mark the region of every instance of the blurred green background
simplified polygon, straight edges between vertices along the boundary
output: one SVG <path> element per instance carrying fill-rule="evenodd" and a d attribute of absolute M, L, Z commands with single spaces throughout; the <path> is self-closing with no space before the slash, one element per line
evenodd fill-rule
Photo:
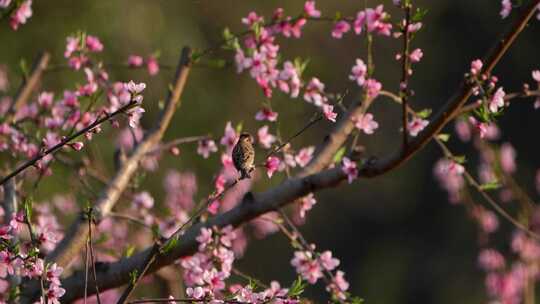
<path fill-rule="evenodd" d="M 309 214 L 307 224 L 301 227 L 306 237 L 322 250 L 331 249 L 340 260 L 352 293 L 362 297 L 369 303 L 485 303 L 483 275 L 476 265 L 478 245 L 476 224 L 470 220 L 462 206 L 452 206 L 433 178 L 432 166 L 442 153 L 431 143 L 407 164 L 384 176 L 321 192 L 316 195 L 318 203 Z M 65 37 L 80 30 L 99 37 L 104 44 L 103 62 L 125 62 L 129 54 L 147 55 L 159 50 L 161 56 L 159 62 L 175 66 L 184 44 L 199 50 L 211 46 L 220 40 L 223 29 L 228 26 L 233 32 L 244 31 L 240 19 L 253 10 L 268 17 L 276 7 L 283 7 L 286 14 L 295 15 L 302 10 L 303 1 L 170 1 L 162 0 L 82 1 L 56 0 L 52 1 L 33 1 L 34 16 L 16 32 L 11 31 L 5 21 L 0 26 L 0 62 L 9 67 L 12 92 L 19 82 L 17 71 L 21 58 L 30 63 L 40 49 L 49 50 L 53 55 L 52 64 L 64 64 Z M 417 94 L 410 101 L 415 108 L 440 107 L 455 90 L 472 60 L 483 56 L 510 21 L 499 18 L 500 1 L 487 0 L 475 1 L 468 0 L 432 1 L 414 1 L 415 5 L 429 10 L 422 30 L 412 44 L 424 50 L 424 59 L 416 67 L 411 86 Z M 219 138 L 227 121 L 243 122 L 246 130 L 254 132 L 262 125 L 252 119 L 264 98 L 256 83 L 245 74 L 237 75 L 234 68 L 218 69 L 195 67 L 190 75 L 181 108 L 165 138 L 169 139 L 191 135 L 211 134 Z M 360 91 L 347 77 L 355 58 L 365 58 L 364 40 L 348 33 L 343 40 L 331 39 L 331 24 L 313 22 L 306 25 L 302 39 L 280 39 L 282 56 L 310 58 L 310 64 L 304 75 L 319 77 L 331 92 L 350 91 L 346 104 Z M 540 124 L 530 102 L 517 102 L 500 121 L 504 141 L 510 141 L 518 151 L 519 170 L 516 179 L 538 200 L 533 188 L 534 171 L 540 167 L 538 133 Z M 276 234 L 249 246 L 238 268 L 264 281 L 278 279 L 286 284 L 296 277 L 289 263 L 293 252 L 284 236 Z M 535 19 L 495 70 L 507 92 L 519 90 L 523 81 L 531 82 L 530 70 L 540 68 L 539 22 Z M 194 146 L 184 146 L 180 158 L 164 157 L 158 172 L 145 179 L 144 185 L 159 201 L 163 196 L 162 178 L 168 168 L 196 172 L 199 184 L 199 198 L 212 190 L 212 178 L 219 166 L 219 155 L 215 154 L 207 161 L 196 155 Z M 384 155 L 397 149 L 401 139 L 399 135 L 400 109 L 389 102 L 377 100 L 371 108 L 381 126 L 374 135 L 360 137 L 369 154 Z M 144 126 L 149 126 L 156 117 L 158 101 L 165 98 L 167 87 L 173 72 L 165 69 L 157 77 L 149 77 L 145 70 L 111 69 L 111 79 L 146 81 Z M 392 59 L 402 44 L 394 39 L 380 37 L 375 40 L 375 76 L 387 90 L 397 91 L 400 74 L 399 63 Z M 295 132 L 311 117 L 314 108 L 299 100 L 292 100 L 276 92 L 272 104 L 280 114 L 281 129 L 285 137 Z M 45 179 L 36 194 L 38 200 L 66 191 L 68 173 L 59 165 L 53 169 L 60 173 Z M 63 71 L 46 74 L 43 87 L 56 92 L 83 80 L 79 72 Z M 317 7 L 328 17 L 339 11 L 344 15 L 353 15 L 364 6 L 364 1 L 317 1 Z M 107 132 L 91 143 L 107 164 L 108 175 L 112 172 L 113 135 Z M 324 121 L 308 131 L 294 143 L 295 147 L 319 144 L 332 125 Z M 326 300 L 323 286 L 317 285 L 306 292 L 319 302 Z M 401 15 L 388 1 L 366 1 L 369 7 L 382 2 L 393 17 Z M 278 182 L 280 177 L 268 182 L 263 178 L 256 183 L 254 191 L 261 191 Z M 451 145 L 456 153 L 472 153 L 472 149 L 453 140 Z M 509 237 L 513 227 L 502 221 L 501 244 Z M 221 52 L 215 56 L 231 61 L 231 53 Z M 468 166 L 474 172 L 475 156 L 470 154 Z"/>

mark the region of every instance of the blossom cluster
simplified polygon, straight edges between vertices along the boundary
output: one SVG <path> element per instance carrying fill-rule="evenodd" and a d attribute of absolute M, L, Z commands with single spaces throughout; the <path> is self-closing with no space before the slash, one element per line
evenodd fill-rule
<path fill-rule="evenodd" d="M 29 279 L 35 279 L 42 278 L 44 291 L 41 301 L 48 304 L 60 304 L 59 300 L 66 291 L 61 287 L 60 276 L 63 270 L 54 263 L 48 265 L 38 254 L 43 251 L 46 252 L 54 245 L 56 235 L 52 231 L 54 225 L 58 225 L 54 216 L 44 214 L 38 216 L 38 223 L 35 230 L 31 232 L 26 227 L 27 221 L 23 213 L 12 214 L 12 219 L 7 223 L 0 224 L 0 302 L 9 300 L 9 289 L 17 286 L 10 286 L 8 278 L 14 276 Z M 30 240 L 26 241 L 28 233 L 36 233 Z M 1 213 L 4 213 L 0 207 Z M 3 218 L 6 219 L 6 213 Z"/>
<path fill-rule="evenodd" d="M 33 15 L 32 6 L 32 0 L 19 1 L 5 0 L 0 0 L 0 13 L 3 10 L 7 11 L 12 10 L 10 17 L 9 23 L 11 28 L 15 31 L 22 25 L 26 23 L 28 19 Z"/>
<path fill-rule="evenodd" d="M 332 273 L 340 263 L 339 259 L 332 257 L 331 251 L 325 251 L 321 253 L 315 252 L 315 245 L 311 244 L 309 248 L 303 250 L 295 251 L 291 264 L 299 275 L 310 284 L 315 284 L 319 279 L 326 278 L 328 282 L 326 290 L 331 293 L 333 298 L 337 300 L 346 300 L 348 296 L 347 291 L 349 287 L 349 283 L 345 280 L 343 271 L 339 270 Z"/>
<path fill-rule="evenodd" d="M 236 235 L 232 226 L 221 228 L 216 227 L 210 228 L 201 228 L 200 235 L 196 238 L 199 245 L 197 253 L 192 256 L 181 259 L 180 264 L 184 271 L 184 280 L 187 286 L 186 295 L 191 298 L 197 300 L 202 300 L 212 303 L 225 303 L 224 299 L 229 299 L 244 303 L 262 303 L 289 304 L 300 303 L 297 299 L 289 297 L 288 293 L 288 289 L 281 288 L 278 282 L 272 281 L 271 285 L 266 289 L 259 292 L 255 291 L 255 287 L 251 285 L 243 286 L 239 284 L 235 284 L 231 285 L 227 288 L 226 280 L 231 276 L 233 264 L 235 258 L 232 248 Z"/>

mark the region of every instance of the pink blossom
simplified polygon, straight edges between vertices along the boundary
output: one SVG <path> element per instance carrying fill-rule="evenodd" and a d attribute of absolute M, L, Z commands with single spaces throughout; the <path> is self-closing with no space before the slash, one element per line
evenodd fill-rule
<path fill-rule="evenodd" d="M 390 36 L 390 31 L 392 28 L 392 24 L 385 21 L 388 17 L 388 14 L 384 10 L 383 5 L 379 5 L 374 9 L 369 8 L 365 10 L 366 18 L 365 17 L 366 23 L 366 27 L 368 32 L 374 32 L 380 35 Z"/>
<path fill-rule="evenodd" d="M 355 20 L 353 24 L 354 28 L 356 34 L 361 34 L 364 28 L 369 32 L 374 32 L 379 35 L 390 36 L 392 27 L 392 24 L 386 21 L 390 15 L 383 11 L 383 5 L 380 5 L 375 8 L 376 9 L 368 8 L 362 11 L 358 12 Z"/>
<path fill-rule="evenodd" d="M 515 150 L 510 143 L 505 143 L 501 145 L 500 152 L 500 161 L 502 170 L 507 173 L 514 173 L 516 169 L 516 165 L 515 160 L 516 156 L 516 152 Z"/>
<path fill-rule="evenodd" d="M 297 270 L 295 271 L 311 284 L 316 284 L 317 280 L 323 277 L 323 274 L 321 266 L 313 257 L 311 252 L 307 251 L 295 251 L 294 257 L 291 261 L 291 265 Z"/>
<path fill-rule="evenodd" d="M 366 14 L 365 11 L 361 11 L 359 12 L 358 12 L 356 17 L 353 23 L 353 27 L 355 32 L 357 35 L 362 33 L 364 25 L 365 25 L 366 18 Z"/>
<path fill-rule="evenodd" d="M 144 62 L 143 57 L 136 55 L 130 55 L 128 58 L 128 65 L 131 67 L 140 67 L 142 66 Z"/>
<path fill-rule="evenodd" d="M 222 206 L 222 204 L 219 199 L 218 201 L 217 199 L 215 200 L 214 200 L 208 205 L 207 210 L 211 215 L 216 215 L 219 211 L 220 206 Z"/>
<path fill-rule="evenodd" d="M 203 299 L 205 296 L 205 291 L 202 287 L 198 286 L 194 288 L 190 287 L 189 286 L 186 290 L 186 294 L 188 297 L 192 297 L 194 299 Z M 177 303 L 174 301 L 170 303 Z"/>
<path fill-rule="evenodd" d="M 138 193 L 134 195 L 133 202 L 134 206 L 137 208 L 144 208 L 148 209 L 152 208 L 154 204 L 154 200 L 152 196 L 147 191 L 143 191 Z"/>
<path fill-rule="evenodd" d="M 298 97 L 302 84 L 299 73 L 294 64 L 290 61 L 286 61 L 283 65 L 283 69 L 279 72 L 278 81 L 278 88 L 285 93 L 289 93 L 292 98 Z"/>
<path fill-rule="evenodd" d="M 505 105 L 504 98 L 506 93 L 504 91 L 502 87 L 500 87 L 494 94 L 489 102 L 489 110 L 494 113 L 498 112 L 500 107 L 501 108 Z"/>
<path fill-rule="evenodd" d="M 225 146 L 226 147 L 228 151 L 232 149 L 236 143 L 237 139 L 238 139 L 238 135 L 234 129 L 233 130 L 232 125 L 230 121 L 226 124 L 224 135 L 220 140 L 220 144 Z"/>
<path fill-rule="evenodd" d="M 346 21 L 345 21 L 341 20 L 343 21 L 338 21 L 334 26 L 334 27 L 332 31 L 332 37 L 336 38 L 337 39 L 341 39 L 343 36 L 343 34 L 348 32 L 351 28 L 350 24 Z"/>
<path fill-rule="evenodd" d="M 421 49 L 417 48 L 418 49 L 413 50 L 409 56 L 410 59 L 412 63 L 416 63 L 420 61 L 422 59 L 423 55 L 423 53 Z"/>
<path fill-rule="evenodd" d="M 470 116 L 469 118 L 469 122 L 473 125 L 478 132 L 480 137 L 481 138 L 483 138 L 487 136 L 489 124 L 480 122 L 477 121 L 474 117 Z"/>
<path fill-rule="evenodd" d="M 268 132 L 269 127 L 266 125 L 259 129 L 257 133 L 258 137 L 258 141 L 261 146 L 266 149 L 267 149 L 271 148 L 272 144 L 276 141 L 276 137 Z"/>
<path fill-rule="evenodd" d="M 407 127 L 408 131 L 411 136 L 416 137 L 429 123 L 429 121 L 416 117 L 415 117 L 408 123 Z"/>
<path fill-rule="evenodd" d="M 60 143 L 60 138 L 58 134 L 54 132 L 48 131 L 50 132 L 47 132 L 45 137 L 42 141 L 46 148 L 49 149 Z"/>
<path fill-rule="evenodd" d="M 6 8 L 11 4 L 11 0 L 0 0 L 0 8 Z"/>
<path fill-rule="evenodd" d="M 207 246 L 213 242 L 212 233 L 212 229 L 204 227 L 202 227 L 200 233 L 200 235 L 196 237 L 196 239 L 199 244 L 199 251 L 203 251 Z"/>
<path fill-rule="evenodd" d="M 508 17 L 511 12 L 512 8 L 512 5 L 511 0 L 502 0 L 501 4 L 502 8 L 501 9 L 500 14 L 503 19 L 507 17 Z"/>
<path fill-rule="evenodd" d="M 58 300 L 65 294 L 65 289 L 61 288 L 60 286 L 55 284 L 51 284 L 48 289 L 46 295 L 47 300 L 47 304 L 60 304 L 62 303 Z"/>
<path fill-rule="evenodd" d="M 355 127 L 360 130 L 369 135 L 374 133 L 374 132 L 378 127 L 379 126 L 377 122 L 373 119 L 373 115 L 371 113 L 368 113 L 364 114 L 360 114 L 359 116 L 352 118 L 355 123 Z"/>
<path fill-rule="evenodd" d="M 516 232 L 513 236 L 511 246 L 513 251 L 519 254 L 522 259 L 526 261 L 534 261 L 540 258 L 540 245 L 537 240 L 528 237 L 525 233 L 521 232 Z"/>
<path fill-rule="evenodd" d="M 464 167 L 452 160 L 445 158 L 443 158 L 436 162 L 434 169 L 434 174 L 437 179 L 443 188 L 448 192 L 450 201 L 454 203 L 458 201 L 459 197 L 459 192 L 465 184 L 465 181 L 462 175 L 464 172 Z"/>
<path fill-rule="evenodd" d="M 279 158 L 275 156 L 272 156 L 268 157 L 265 164 L 265 168 L 267 169 L 267 174 L 270 179 L 273 175 L 275 171 L 277 171 L 281 162 Z"/>
<path fill-rule="evenodd" d="M 409 24 L 408 28 L 408 32 L 410 33 L 414 33 L 418 31 L 422 28 L 423 24 L 420 22 L 415 22 L 417 23 L 413 23 Z"/>
<path fill-rule="evenodd" d="M 324 90 L 325 86 L 319 79 L 314 77 L 310 81 L 306 87 L 305 90 L 304 94 L 304 98 L 308 103 L 312 103 L 319 107 L 323 105 L 326 101 L 326 97 L 324 95 Z"/>
<path fill-rule="evenodd" d="M 268 212 L 256 218 L 250 222 L 254 228 L 254 234 L 256 238 L 260 239 L 264 238 L 269 235 L 279 231 L 279 226 L 275 223 L 281 218 L 277 212 Z"/>
<path fill-rule="evenodd" d="M 58 285 L 60 285 L 60 275 L 62 274 L 63 270 L 63 268 L 56 265 L 58 264 L 54 263 L 53 264 L 48 266 L 47 269 L 46 275 L 45 276 L 47 280 L 53 284 Z"/>
<path fill-rule="evenodd" d="M 214 141 L 210 139 L 204 139 L 198 142 L 197 153 L 205 158 L 205 159 L 209 157 L 210 153 L 213 153 L 218 151 L 217 147 Z"/>
<path fill-rule="evenodd" d="M 3 239 L 8 240 L 12 238 L 12 236 L 10 232 L 12 228 L 10 225 L 3 225 L 5 226 L 0 226 L 0 239 Z"/>
<path fill-rule="evenodd" d="M 469 123 L 464 119 L 457 119 L 455 123 L 455 131 L 457 134 L 460 140 L 464 142 L 468 142 L 470 140 L 471 136 L 471 131 L 472 133 Z"/>
<path fill-rule="evenodd" d="M 318 18 L 321 16 L 321 12 L 315 8 L 315 1 L 306 1 L 304 5 L 304 12 L 306 15 L 306 16 L 314 18 Z"/>
<path fill-rule="evenodd" d="M 150 76 L 154 76 L 158 74 L 160 69 L 159 64 L 157 60 L 154 56 L 149 56 L 147 59 L 147 69 Z"/>
<path fill-rule="evenodd" d="M 316 204 L 316 200 L 313 193 L 311 193 L 299 200 L 300 207 L 299 210 L 299 216 L 304 219 L 307 212 L 307 211 L 311 210 L 314 205 Z"/>
<path fill-rule="evenodd" d="M 352 161 L 347 157 L 344 157 L 342 161 L 343 163 L 342 167 L 342 171 L 347 175 L 348 182 L 349 184 L 353 182 L 358 176 L 358 169 L 356 163 Z"/>
<path fill-rule="evenodd" d="M 264 108 L 257 112 L 255 118 L 256 120 L 261 121 L 268 120 L 266 121 L 274 122 L 277 120 L 278 114 L 277 112 L 273 112 L 270 108 L 264 107 Z"/>
<path fill-rule="evenodd" d="M 141 82 L 141 83 L 136 84 L 133 80 L 130 80 L 128 83 L 124 84 L 125 89 L 129 91 L 130 93 L 134 95 L 139 94 L 146 88 L 146 84 Z"/>
<path fill-rule="evenodd" d="M 479 225 L 483 232 L 487 233 L 491 233 L 495 232 L 498 228 L 499 224 L 497 216 L 491 211 L 487 210 L 483 208 L 475 208 L 472 213 L 473 217 L 477 220 Z"/>
<path fill-rule="evenodd" d="M 536 70 L 532 71 L 532 77 L 536 82 L 540 84 L 540 70 Z"/>
<path fill-rule="evenodd" d="M 472 60 L 471 65 L 470 72 L 471 74 L 476 76 L 477 75 L 482 71 L 483 64 L 481 60 L 479 59 L 477 59 L 473 61 Z"/>
<path fill-rule="evenodd" d="M 367 74 L 367 67 L 365 63 L 360 59 L 356 59 L 356 63 L 353 67 L 349 76 L 349 80 L 356 81 L 359 86 L 363 86 L 365 82 L 365 78 Z"/>
<path fill-rule="evenodd" d="M 303 148 L 298 152 L 294 158 L 295 163 L 299 165 L 300 167 L 304 167 L 311 161 L 315 148 L 312 146 L 304 148 Z"/>
<path fill-rule="evenodd" d="M 97 37 L 90 35 L 89 34 L 86 38 L 86 45 L 89 51 L 94 52 L 101 52 L 103 49 L 103 45 Z"/>
<path fill-rule="evenodd" d="M 349 283 L 345 280 L 343 271 L 338 270 L 334 276 L 331 283 L 327 286 L 326 290 L 330 292 L 337 298 L 342 300 L 346 300 L 347 296 L 345 292 L 349 287 Z"/>
<path fill-rule="evenodd" d="M 13 275 L 15 271 L 15 269 L 13 263 L 12 255 L 9 251 L 5 250 L 4 251 L 0 251 L 0 278 L 5 278 L 9 273 L 9 275 Z"/>
<path fill-rule="evenodd" d="M 283 36 L 287 37 L 291 37 L 292 36 L 296 38 L 300 38 L 302 33 L 301 31 L 303 27 L 306 23 L 308 21 L 304 18 L 302 18 L 293 23 L 289 22 L 285 22 L 282 27 L 282 31 Z"/>
<path fill-rule="evenodd" d="M 319 261 L 324 269 L 331 271 L 335 268 L 340 264 L 340 262 L 337 258 L 333 258 L 331 252 L 329 251 L 324 251 L 319 257 Z"/>
<path fill-rule="evenodd" d="M 19 25 L 24 24 L 26 23 L 27 19 L 31 17 L 32 15 L 32 0 L 27 0 L 22 3 L 11 16 L 10 21 L 10 25 L 13 30 L 17 30 L 19 26 Z"/>
<path fill-rule="evenodd" d="M 219 271 L 214 268 L 214 269 L 209 270 L 205 270 L 203 274 L 203 279 L 206 284 L 211 291 L 214 292 L 222 290 L 225 288 L 225 284 L 224 279 L 228 276 L 223 272 Z"/>
<path fill-rule="evenodd" d="M 333 112 L 334 106 L 328 104 L 324 104 L 323 107 L 323 113 L 327 119 L 333 122 L 336 122 L 337 113 Z"/>
<path fill-rule="evenodd" d="M 237 69 L 237 73 L 240 73 L 245 69 L 251 68 L 253 60 L 249 57 L 245 57 L 244 53 L 242 49 L 237 49 L 236 52 L 235 57 L 235 61 Z"/>
<path fill-rule="evenodd" d="M 505 260 L 503 256 L 497 251 L 493 249 L 485 249 L 480 252 L 478 259 L 478 262 L 481 268 L 485 270 L 485 271 L 489 271 L 498 270 L 504 268 L 505 264 Z"/>
<path fill-rule="evenodd" d="M 140 123 L 140 118 L 141 120 L 142 114 L 146 111 L 141 107 L 136 107 L 131 109 L 127 112 L 128 114 L 128 123 L 131 128 L 138 128 Z"/>
<path fill-rule="evenodd" d="M 257 13 L 252 11 L 252 12 L 249 13 L 247 17 L 241 19 L 242 23 L 251 27 L 253 24 L 257 23 L 264 22 L 264 18 L 262 16 L 258 16 Z"/>
<path fill-rule="evenodd" d="M 53 103 L 54 93 L 50 92 L 43 92 L 39 94 L 38 99 L 38 105 L 43 108 L 50 108 Z"/>
<path fill-rule="evenodd" d="M 81 151 L 84 146 L 84 143 L 80 141 L 76 141 L 78 142 L 73 142 L 69 144 L 70 147 L 76 151 Z"/>
<path fill-rule="evenodd" d="M 364 89 L 367 93 L 368 98 L 372 99 L 378 96 L 379 93 L 382 88 L 382 84 L 374 79 L 367 79 L 365 83 L 364 84 Z"/>
<path fill-rule="evenodd" d="M 71 57 L 71 56 L 75 51 L 79 50 L 80 46 L 80 39 L 77 37 L 71 37 L 71 36 L 66 38 L 66 49 L 64 53 L 64 57 L 67 58 Z"/>

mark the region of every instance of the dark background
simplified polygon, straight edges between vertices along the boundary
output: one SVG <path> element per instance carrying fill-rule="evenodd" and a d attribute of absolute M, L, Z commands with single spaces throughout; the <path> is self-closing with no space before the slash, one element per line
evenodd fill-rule
<path fill-rule="evenodd" d="M 463 207 L 448 204 L 446 195 L 433 178 L 432 167 L 441 154 L 433 143 L 397 170 L 372 180 L 362 180 L 350 185 L 317 193 L 318 203 L 310 213 L 307 224 L 301 227 L 307 239 L 317 244 L 319 250 L 331 249 L 340 260 L 353 293 L 366 299 L 368 303 L 478 303 L 486 300 L 483 284 L 483 275 L 476 265 L 478 246 L 476 224 L 469 219 Z M 21 57 L 30 62 L 41 48 L 53 52 L 53 64 L 64 64 L 65 37 L 79 30 L 98 36 L 105 45 L 104 62 L 124 62 L 129 54 L 145 55 L 160 50 L 160 63 L 175 65 L 182 45 L 203 49 L 218 42 L 225 26 L 236 32 L 244 30 L 240 21 L 251 9 L 268 17 L 276 7 L 283 6 L 286 14 L 295 15 L 302 10 L 303 1 L 145 1 L 141 0 L 103 1 L 33 1 L 34 16 L 16 32 L 11 31 L 5 21 L 0 28 L 0 63 L 8 64 L 13 89 L 19 82 L 16 72 Z M 416 67 L 411 84 L 417 95 L 410 101 L 416 109 L 427 107 L 439 108 L 455 90 L 472 60 L 483 56 L 510 22 L 499 18 L 500 1 L 426 1 L 413 1 L 429 11 L 422 30 L 412 44 L 424 50 L 424 59 Z M 237 75 L 233 68 L 223 69 L 193 68 L 183 99 L 183 104 L 166 136 L 170 138 L 211 133 L 220 138 L 226 121 L 243 122 L 246 129 L 255 132 L 260 125 L 252 119 L 264 97 L 253 80 L 247 74 Z M 347 103 L 359 90 L 346 78 L 356 58 L 365 58 L 364 40 L 348 33 L 343 40 L 331 39 L 331 24 L 314 22 L 306 26 L 301 40 L 279 40 L 284 58 L 304 57 L 312 59 L 305 76 L 318 76 L 331 92 L 351 91 Z M 533 185 L 535 169 L 539 167 L 538 112 L 533 110 L 531 102 L 517 102 L 500 120 L 504 141 L 510 141 L 518 151 L 519 168 L 515 177 L 537 201 Z M 294 280 L 293 269 L 289 266 L 292 250 L 283 235 L 274 235 L 249 246 L 239 268 L 265 281 L 276 278 L 285 283 Z M 494 71 L 508 92 L 519 90 L 523 81 L 531 83 L 531 70 L 540 68 L 539 45 L 540 24 L 535 19 Z M 194 147 L 186 147 L 179 158 L 163 158 L 159 172 L 144 181 L 158 202 L 163 196 L 161 183 L 165 168 L 195 171 L 199 182 L 199 198 L 212 190 L 211 179 L 219 164 L 219 155 L 215 155 L 207 161 L 196 155 Z M 387 101 L 377 100 L 371 109 L 381 126 L 373 136 L 361 136 L 369 154 L 382 155 L 393 152 L 399 145 L 400 108 Z M 156 116 L 157 101 L 164 98 L 173 71 L 164 70 L 156 77 L 149 77 L 146 72 L 113 69 L 111 79 L 144 81 L 149 85 L 145 93 L 146 110 L 142 125 L 149 126 Z M 402 43 L 394 39 L 379 37 L 375 41 L 376 78 L 389 90 L 396 91 L 400 75 L 399 64 L 393 58 Z M 283 133 L 291 134 L 305 124 L 311 115 L 313 107 L 276 93 L 272 104 L 280 114 Z M 353 15 L 364 6 L 364 1 L 317 1 L 317 7 L 328 17 L 339 11 L 344 15 Z M 38 200 L 66 190 L 66 173 L 58 166 L 56 175 L 43 181 L 36 195 Z M 46 74 L 44 87 L 50 90 L 73 87 L 73 80 L 82 81 L 81 75 L 68 71 Z M 318 144 L 332 125 L 324 121 L 307 132 L 294 144 L 298 147 Z M 93 142 L 111 171 L 112 135 L 103 135 Z M 455 139 L 450 142 L 455 153 L 469 155 L 468 168 L 474 173 L 475 156 L 472 147 L 458 143 Z M 513 228 L 501 219 L 500 242 L 503 251 Z M 325 298 L 324 288 L 308 288 L 308 294 L 322 302 Z M 254 185 L 257 192 L 266 189 L 272 185 L 263 178 Z M 402 15 L 387 1 L 381 1 L 394 17 Z M 232 54 L 224 52 L 217 55 L 230 61 Z M 380 2 L 366 1 L 370 7 Z"/>

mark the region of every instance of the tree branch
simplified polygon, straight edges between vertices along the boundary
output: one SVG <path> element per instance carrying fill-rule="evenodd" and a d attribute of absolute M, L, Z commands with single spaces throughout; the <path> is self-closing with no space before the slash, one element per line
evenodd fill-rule
<path fill-rule="evenodd" d="M 176 75 L 164 109 L 161 113 L 156 124 L 138 145 L 113 178 L 108 185 L 102 192 L 98 199 L 93 206 L 95 218 L 99 220 L 107 215 L 112 209 L 118 200 L 121 194 L 138 168 L 140 162 L 146 154 L 158 144 L 171 121 L 174 113 L 180 104 L 180 97 L 184 89 L 185 85 L 190 69 L 190 64 L 191 50 L 186 46 L 182 51 L 179 64 L 177 68 Z M 64 238 L 47 258 L 47 262 L 56 262 L 59 266 L 64 267 L 77 255 L 85 244 L 89 231 L 84 216 L 80 215 L 72 224 L 66 233 Z M 29 300 L 35 299 L 38 294 L 32 288 L 28 288 L 34 292 L 27 294 Z"/>
<path fill-rule="evenodd" d="M 355 113 L 362 110 L 357 104 L 349 114 L 343 118 L 333 132 L 327 138 L 314 159 L 304 171 L 297 177 L 289 179 L 278 186 L 264 192 L 245 196 L 241 203 L 236 207 L 227 212 L 210 219 L 205 223 L 199 223 L 188 229 L 176 246 L 169 251 L 158 255 L 149 272 L 153 272 L 162 267 L 172 263 L 179 258 L 194 253 L 197 248 L 196 237 L 204 226 L 225 226 L 230 225 L 237 226 L 265 213 L 279 208 L 311 192 L 335 186 L 347 178 L 339 167 L 312 174 L 328 165 L 335 152 L 347 138 L 353 127 L 350 117 Z M 368 161 L 359 172 L 360 177 L 374 177 L 396 168 L 408 160 L 421 149 L 453 118 L 470 96 L 472 92 L 472 86 L 464 81 L 456 93 L 442 108 L 428 127 L 414 140 L 409 143 L 408 148 L 380 161 Z M 117 262 L 99 265 L 97 277 L 104 290 L 120 286 L 129 281 L 131 271 L 143 265 L 152 248 L 148 248 L 131 257 L 122 259 Z M 534 0 L 524 7 L 522 13 L 485 59 L 485 68 L 483 72 L 490 72 L 502 57 L 533 15 L 540 0 Z M 66 290 L 63 301 L 69 302 L 81 297 L 83 277 L 82 271 L 78 271 L 61 282 Z"/>
<path fill-rule="evenodd" d="M 36 88 L 41 78 L 43 73 L 47 68 L 50 58 L 50 54 L 47 52 L 42 52 L 37 58 L 34 63 L 30 77 L 24 80 L 16 95 L 14 101 L 11 106 L 10 111 L 10 118 L 8 119 L 8 123 L 12 122 L 15 112 L 20 109 L 21 106 L 27 103 L 30 98 L 32 93 Z"/>

